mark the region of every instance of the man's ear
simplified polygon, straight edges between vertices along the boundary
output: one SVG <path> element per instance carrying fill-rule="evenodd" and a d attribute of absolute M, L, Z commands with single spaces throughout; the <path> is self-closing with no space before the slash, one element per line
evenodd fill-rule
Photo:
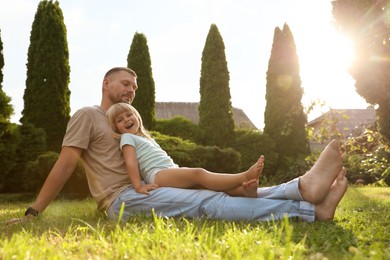
<path fill-rule="evenodd" d="M 108 84 L 109 80 L 110 79 L 106 78 L 103 80 L 103 84 L 101 85 L 103 85 L 103 89 L 107 89 L 108 88 Z"/>

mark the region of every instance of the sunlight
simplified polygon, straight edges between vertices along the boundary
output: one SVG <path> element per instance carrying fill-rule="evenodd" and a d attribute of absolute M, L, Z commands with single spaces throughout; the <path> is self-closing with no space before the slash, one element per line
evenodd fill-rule
<path fill-rule="evenodd" d="M 302 48 L 298 49 L 298 53 L 301 69 L 301 74 L 306 78 L 316 77 L 316 81 L 321 80 L 325 80 L 330 77 L 334 79 L 348 72 L 348 68 L 352 63 L 354 56 L 353 44 L 345 37 L 339 33 L 333 30 L 324 35 L 322 39 L 317 39 L 313 45 L 313 41 Z M 317 78 L 318 75 L 322 75 L 327 78 Z"/>
<path fill-rule="evenodd" d="M 356 108 L 362 103 L 360 98 L 354 91 L 354 80 L 348 72 L 348 69 L 352 64 L 354 57 L 354 51 L 352 42 L 347 37 L 336 31 L 337 30 L 330 26 L 326 29 L 322 30 L 319 38 L 312 35 L 309 37 L 298 34 L 297 40 L 300 45 L 297 44 L 297 49 L 300 65 L 300 73 L 305 95 L 302 102 L 307 105 L 314 100 L 320 100 L 325 102 L 326 107 L 339 108 Z"/>

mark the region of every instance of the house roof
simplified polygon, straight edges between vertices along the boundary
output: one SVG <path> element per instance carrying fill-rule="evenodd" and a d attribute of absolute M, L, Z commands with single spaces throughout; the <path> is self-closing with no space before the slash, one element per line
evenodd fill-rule
<path fill-rule="evenodd" d="M 156 102 L 155 105 L 156 118 L 161 119 L 170 119 L 176 116 L 182 116 L 192 121 L 193 123 L 198 124 L 199 120 L 199 115 L 198 111 L 199 103 L 197 102 Z M 257 129 L 257 128 L 251 121 L 247 116 L 242 109 L 236 108 L 233 107 L 233 117 L 236 127 L 242 128 Z"/>
<path fill-rule="evenodd" d="M 307 125 L 315 128 L 320 126 L 326 120 L 330 120 L 335 121 L 335 125 L 339 131 L 343 133 L 346 138 L 352 134 L 353 134 L 354 130 L 358 128 L 363 128 L 375 125 L 376 117 L 375 113 L 375 109 L 371 106 L 365 109 L 332 109 L 319 117 L 309 122 Z"/>

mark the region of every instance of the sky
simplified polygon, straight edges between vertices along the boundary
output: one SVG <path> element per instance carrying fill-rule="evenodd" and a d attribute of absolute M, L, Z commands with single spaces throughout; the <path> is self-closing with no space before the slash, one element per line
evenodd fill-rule
<path fill-rule="evenodd" d="M 70 68 L 71 114 L 81 107 L 100 104 L 102 79 L 106 71 L 115 66 L 127 66 L 127 57 L 133 37 L 136 32 L 142 33 L 146 36 L 152 63 L 152 72 L 155 83 L 156 102 L 200 102 L 199 85 L 202 53 L 211 24 L 216 24 L 223 39 L 230 78 L 229 84 L 233 107 L 242 109 L 256 126 L 261 130 L 264 126 L 266 76 L 275 28 L 288 24 L 293 34 L 299 59 L 300 74 L 304 91 L 302 102 L 306 108 L 312 101 L 319 100 L 326 104 L 322 107 L 318 107 L 308 115 L 309 121 L 331 109 L 365 108 L 369 105 L 355 92 L 354 81 L 348 73 L 347 68 L 353 57 L 352 43 L 332 26 L 331 1 L 323 0 L 178 0 L 117 0 L 113 1 L 99 0 L 59 0 L 67 30 Z M 6 94 L 11 97 L 15 113 L 10 120 L 18 124 L 24 104 L 23 99 L 26 77 L 27 54 L 31 29 L 40 0 L 0 0 L 0 26 L 5 64 L 3 69 L 4 79 L 2 85 Z"/>

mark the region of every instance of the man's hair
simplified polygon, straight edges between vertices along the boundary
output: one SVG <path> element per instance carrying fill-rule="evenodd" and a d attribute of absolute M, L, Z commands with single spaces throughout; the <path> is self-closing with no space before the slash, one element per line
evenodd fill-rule
<path fill-rule="evenodd" d="M 113 74 L 118 72 L 121 71 L 125 71 L 129 73 L 135 77 L 136 78 L 137 78 L 137 74 L 132 69 L 125 67 L 115 67 L 106 72 L 105 76 L 103 77 L 106 78 L 107 78 Z"/>

